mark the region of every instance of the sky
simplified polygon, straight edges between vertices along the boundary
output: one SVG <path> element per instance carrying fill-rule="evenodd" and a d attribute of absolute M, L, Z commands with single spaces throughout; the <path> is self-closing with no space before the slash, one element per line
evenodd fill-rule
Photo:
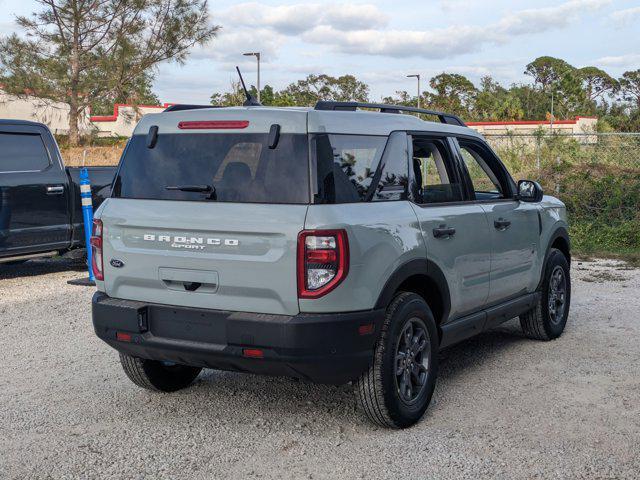
<path fill-rule="evenodd" d="M 420 74 L 425 81 L 443 71 L 464 74 L 477 84 L 482 76 L 491 75 L 505 85 L 531 81 L 523 73 L 526 64 L 541 55 L 560 57 L 576 67 L 594 65 L 614 76 L 640 68 L 640 0 L 558 0 L 554 1 L 494 0 L 388 0 L 361 2 L 310 2 L 275 0 L 252 2 L 209 0 L 211 22 L 221 27 L 218 37 L 206 46 L 194 49 L 185 65 L 166 63 L 158 68 L 153 89 L 162 102 L 208 103 L 212 92 L 230 90 L 231 81 L 236 79 L 234 67 L 239 64 L 247 83 L 255 84 L 256 63 L 254 58 L 241 56 L 243 52 L 261 51 L 261 82 L 279 89 L 312 73 L 334 75 L 352 74 L 371 85 L 370 99 L 376 100 L 400 90 L 416 91 L 416 80 L 405 75 Z M 16 31 L 15 15 L 26 15 L 39 8 L 35 0 L 0 0 L 0 35 Z"/>

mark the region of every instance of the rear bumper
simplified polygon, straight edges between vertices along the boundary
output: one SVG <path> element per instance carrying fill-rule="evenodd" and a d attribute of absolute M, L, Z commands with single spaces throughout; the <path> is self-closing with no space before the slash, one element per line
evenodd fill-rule
<path fill-rule="evenodd" d="M 357 378 L 369 365 L 384 316 L 384 310 L 323 314 L 301 314 L 290 316 L 202 309 L 164 305 L 112 298 L 98 291 L 92 299 L 92 316 L 96 335 L 117 350 L 137 357 L 216 369 L 301 378 L 320 383 L 342 384 Z M 263 358 L 247 358 L 245 349 L 261 350 Z M 121 341 L 116 338 L 117 333 L 130 334 L 130 341 Z M 373 325 L 372 332 L 363 327 L 368 325 Z"/>

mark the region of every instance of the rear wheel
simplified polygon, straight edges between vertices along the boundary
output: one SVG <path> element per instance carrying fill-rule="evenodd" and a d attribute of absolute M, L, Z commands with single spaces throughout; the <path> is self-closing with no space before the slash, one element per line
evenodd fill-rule
<path fill-rule="evenodd" d="M 373 361 L 369 368 L 356 382 L 355 389 L 357 402 L 364 413 L 373 423 L 390 428 L 403 428 L 413 425 L 422 417 L 430 402 L 434 389 L 437 375 L 438 349 L 437 331 L 433 316 L 426 302 L 415 293 L 403 292 L 396 296 L 388 308 L 380 337 L 376 345 Z"/>
<path fill-rule="evenodd" d="M 152 391 L 173 392 L 187 387 L 196 379 L 202 369 L 199 367 L 195 367 L 173 364 L 134 357 L 120 353 L 120 360 L 123 368 L 126 374 L 132 382 L 141 387 Z"/>
<path fill-rule="evenodd" d="M 520 321 L 523 331 L 527 337 L 540 340 L 550 340 L 559 337 L 563 332 L 566 325 L 571 299 L 571 289 L 569 265 L 567 259 L 561 251 L 556 249 L 551 249 L 545 266 L 538 303 L 533 309 L 520 316 Z"/>

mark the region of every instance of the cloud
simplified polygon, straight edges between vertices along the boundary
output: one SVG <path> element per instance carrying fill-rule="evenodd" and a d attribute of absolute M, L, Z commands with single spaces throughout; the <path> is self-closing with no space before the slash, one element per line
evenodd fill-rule
<path fill-rule="evenodd" d="M 389 18 L 377 6 L 370 4 L 336 4 L 304 3 L 289 5 L 272 6 L 253 2 L 239 4 L 219 13 L 216 18 L 227 24 L 247 27 L 252 25 L 269 28 L 286 35 L 295 35 L 312 29 L 320 25 L 331 25 L 337 28 L 364 29 L 368 28 L 383 27 L 388 24 Z"/>
<path fill-rule="evenodd" d="M 535 9 L 528 9 L 519 11 L 508 15 L 501 19 L 497 24 L 492 27 L 497 29 L 500 33 L 513 36 L 518 35 L 533 34 L 564 27 L 574 21 L 587 10 L 592 11 L 596 10 L 610 3 L 610 0 L 572 0 L 555 6 Z"/>
<path fill-rule="evenodd" d="M 613 12 L 608 16 L 612 20 L 617 24 L 621 26 L 625 26 L 633 23 L 636 19 L 640 18 L 640 7 L 633 7 L 628 9 L 618 10 Z"/>
<path fill-rule="evenodd" d="M 597 9 L 607 4 L 610 0 L 572 0 L 553 7 L 524 10 L 505 16 L 496 23 L 483 26 L 466 25 L 432 29 L 427 31 L 405 30 L 380 30 L 376 29 L 356 30 L 341 30 L 329 25 L 319 25 L 301 35 L 305 42 L 329 45 L 337 51 L 356 54 L 381 55 L 399 58 L 404 57 L 419 57 L 431 59 L 440 59 L 479 51 L 488 44 L 497 44 L 506 43 L 515 36 L 544 32 L 566 26 L 585 11 Z"/>
<path fill-rule="evenodd" d="M 302 34 L 302 39 L 307 42 L 329 45 L 335 50 L 346 53 L 390 56 L 398 58 L 414 56 L 431 59 L 441 59 L 479 51 L 488 44 L 501 44 L 506 43 L 515 36 L 540 33 L 566 26 L 586 10 L 593 10 L 608 4 L 610 0 L 572 0 L 553 7 L 524 10 L 507 15 L 495 23 L 483 26 L 453 26 L 425 31 L 405 30 L 341 30 L 329 25 L 320 25 Z"/>
<path fill-rule="evenodd" d="M 230 48 L 225 48 L 223 33 L 217 47 L 218 51 L 255 48 L 244 40 L 252 40 L 262 51 L 270 47 L 273 54 L 285 42 L 284 37 L 296 36 L 306 43 L 326 45 L 334 51 L 345 53 L 386 56 L 398 58 L 415 57 L 431 59 L 441 59 L 480 51 L 487 45 L 508 43 L 513 37 L 545 32 L 567 26 L 585 13 L 609 4 L 611 0 L 570 0 L 555 6 L 517 11 L 506 15 L 495 23 L 481 26 L 463 25 L 423 30 L 388 29 L 389 19 L 377 6 L 369 4 L 320 4 L 316 3 L 269 6 L 259 3 L 247 3 L 239 4 L 219 13 L 217 20 L 228 26 L 229 30 L 235 32 L 236 38 L 229 37 Z"/>
<path fill-rule="evenodd" d="M 270 61 L 277 58 L 278 52 L 286 41 L 286 36 L 265 28 L 256 28 L 227 29 L 223 28 L 216 39 L 208 45 L 194 49 L 190 57 L 196 59 L 212 59 L 220 61 L 237 62 L 244 60 L 242 53 L 253 51 L 260 51 L 265 61 Z"/>
<path fill-rule="evenodd" d="M 619 67 L 623 68 L 630 67 L 637 68 L 638 64 L 640 64 L 640 54 L 625 54 L 627 55 L 615 56 L 609 56 L 600 58 L 594 61 L 593 63 L 607 67 Z"/>
<path fill-rule="evenodd" d="M 498 38 L 488 32 L 484 28 L 467 26 L 461 27 L 451 27 L 427 31 L 385 30 L 387 31 L 371 30 L 341 31 L 329 26 L 320 26 L 302 35 L 302 39 L 307 42 L 330 45 L 336 50 L 347 53 L 390 56 L 395 57 L 407 57 L 418 56 L 434 59 L 446 58 L 455 55 L 477 51 L 487 41 L 498 41 Z"/>

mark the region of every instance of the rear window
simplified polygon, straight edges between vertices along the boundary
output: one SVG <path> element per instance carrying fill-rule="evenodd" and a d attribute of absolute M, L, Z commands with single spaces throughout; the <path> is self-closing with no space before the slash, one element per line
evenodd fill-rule
<path fill-rule="evenodd" d="M 122 160 L 114 187 L 114 196 L 122 198 L 253 203 L 280 203 L 303 204 L 309 203 L 309 173 L 307 136 L 302 134 L 281 134 L 276 149 L 269 149 L 268 134 L 229 134 L 181 133 L 177 134 L 160 134 L 154 148 L 146 148 L 146 135 L 134 135 L 131 139 Z M 210 186 L 212 191 L 185 191 L 175 187 Z"/>
<path fill-rule="evenodd" d="M 312 136 L 311 143 L 311 149 L 316 167 L 317 177 L 317 183 L 316 202 L 321 203 L 346 203 L 359 202 L 365 200 L 384 150 L 388 136 L 373 136 L 326 134 L 317 134 Z"/>
<path fill-rule="evenodd" d="M 39 134 L 23 133 L 4 133 L 0 132 L 0 172 L 40 171 L 48 167 L 50 163 L 47 152 L 41 137 Z"/>

